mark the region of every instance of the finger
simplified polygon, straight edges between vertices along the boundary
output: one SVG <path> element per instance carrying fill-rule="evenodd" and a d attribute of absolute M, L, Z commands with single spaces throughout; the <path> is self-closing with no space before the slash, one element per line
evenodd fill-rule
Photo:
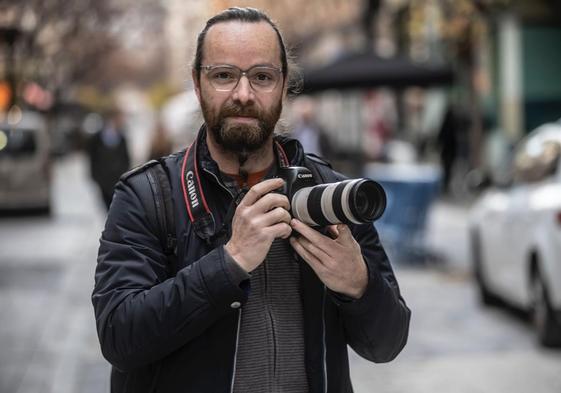
<path fill-rule="evenodd" d="M 284 195 L 276 193 L 268 193 L 255 202 L 253 206 L 257 211 L 262 212 L 266 212 L 272 209 L 277 207 L 281 207 L 288 211 L 290 210 L 290 206 L 288 198 Z"/>
<path fill-rule="evenodd" d="M 339 237 L 339 232 L 337 228 L 337 225 L 330 225 L 327 227 L 327 231 L 329 235 L 330 235 L 332 239 L 335 239 Z"/>
<path fill-rule="evenodd" d="M 290 225 L 298 232 L 313 243 L 318 244 L 326 240 L 330 239 L 299 220 L 295 219 L 291 219 Z"/>
<path fill-rule="evenodd" d="M 284 184 L 284 180 L 280 178 L 275 178 L 273 179 L 269 179 L 259 183 L 251 187 L 240 203 L 240 205 L 248 206 L 252 205 L 266 194 L 270 193 L 270 192 L 279 188 Z"/>
<path fill-rule="evenodd" d="M 323 266 L 327 265 L 329 260 L 331 259 L 328 253 L 305 238 L 296 239 L 302 247 L 312 255 L 317 258 L 317 259 Z"/>
<path fill-rule="evenodd" d="M 259 224 L 264 227 L 268 227 L 281 222 L 288 224 L 290 223 L 291 217 L 290 213 L 282 207 L 278 207 L 262 215 L 259 220 Z"/>
<path fill-rule="evenodd" d="M 283 222 L 273 225 L 263 229 L 264 233 L 265 231 L 272 239 L 277 238 L 285 238 L 289 237 L 292 232 L 292 228 L 287 223 Z"/>
<path fill-rule="evenodd" d="M 337 239 L 338 240 L 342 243 L 349 243 L 354 242 L 354 238 L 350 229 L 347 225 L 343 224 L 340 224 L 336 226 L 339 233 L 339 235 Z"/>
<path fill-rule="evenodd" d="M 289 225 L 290 230 L 285 233 L 281 236 L 280 237 L 280 238 L 285 239 L 290 238 L 290 237 L 292 234 L 292 229 Z"/>
<path fill-rule="evenodd" d="M 318 276 L 323 275 L 326 270 L 322 263 L 318 259 L 302 246 L 301 239 L 297 239 L 293 237 L 290 238 L 290 243 L 293 248 L 312 268 Z"/>
<path fill-rule="evenodd" d="M 353 235 L 350 228 L 346 225 L 344 224 L 340 224 L 336 226 L 338 233 L 339 231 L 339 236 L 343 238 L 344 239 L 350 239 L 354 236 Z"/>

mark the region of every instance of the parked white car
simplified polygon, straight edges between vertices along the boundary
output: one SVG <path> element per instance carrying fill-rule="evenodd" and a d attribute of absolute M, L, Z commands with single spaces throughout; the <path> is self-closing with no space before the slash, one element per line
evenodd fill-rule
<path fill-rule="evenodd" d="M 44 117 L 38 113 L 30 111 L 16 111 L 0 121 L 0 210 L 13 210 L 32 209 L 36 211 L 47 213 L 50 211 L 51 175 L 49 148 L 49 138 Z"/>
<path fill-rule="evenodd" d="M 511 168 L 512 182 L 508 185 L 488 189 L 475 204 L 470 214 L 470 236 L 475 275 L 483 302 L 490 305 L 500 299 L 531 312 L 540 343 L 546 346 L 555 346 L 561 344 L 561 134 L 561 123 L 549 123 L 539 127 L 518 143 L 514 152 Z"/>

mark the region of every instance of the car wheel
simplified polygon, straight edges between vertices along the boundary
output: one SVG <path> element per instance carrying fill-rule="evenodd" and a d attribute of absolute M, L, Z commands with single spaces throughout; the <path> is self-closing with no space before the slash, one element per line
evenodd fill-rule
<path fill-rule="evenodd" d="M 475 228 L 470 231 L 470 240 L 473 263 L 473 271 L 475 279 L 479 292 L 481 302 L 485 305 L 496 305 L 500 303 L 499 298 L 489 290 L 486 280 L 483 267 L 483 256 L 481 247 L 480 234 Z"/>
<path fill-rule="evenodd" d="M 532 280 L 531 291 L 532 289 L 532 317 L 534 326 L 536 330 L 539 342 L 545 346 L 561 346 L 561 325 L 556 319 L 549 299 L 548 292 L 543 279 L 539 271 L 537 271 Z"/>

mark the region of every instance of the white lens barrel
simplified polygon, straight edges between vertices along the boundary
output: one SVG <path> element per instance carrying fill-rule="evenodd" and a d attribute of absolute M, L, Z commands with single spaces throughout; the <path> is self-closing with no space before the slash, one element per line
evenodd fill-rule
<path fill-rule="evenodd" d="M 312 226 L 321 226 L 340 223 L 355 224 L 361 224 L 372 222 L 382 214 L 385 208 L 386 202 L 385 194 L 381 186 L 369 179 L 350 179 L 334 183 L 326 184 L 302 188 L 295 193 L 291 201 L 291 205 L 293 216 Z"/>
<path fill-rule="evenodd" d="M 309 195 L 313 187 L 306 187 L 297 191 L 294 195 L 291 202 L 291 207 L 293 211 L 293 215 L 301 221 L 309 225 L 318 226 L 319 224 L 314 221 L 309 214 L 307 206 Z"/>
<path fill-rule="evenodd" d="M 333 206 L 333 196 L 338 183 L 331 183 L 324 189 L 321 198 L 321 210 L 323 214 L 327 221 L 332 223 L 336 223 L 340 221 L 336 215 Z"/>
<path fill-rule="evenodd" d="M 341 197 L 341 206 L 343 210 L 344 214 L 347 219 L 353 223 L 358 224 L 362 223 L 358 220 L 357 220 L 351 211 L 349 202 L 350 194 L 352 188 L 356 183 L 361 181 L 361 179 L 356 179 L 348 181 L 343 190 Z"/>

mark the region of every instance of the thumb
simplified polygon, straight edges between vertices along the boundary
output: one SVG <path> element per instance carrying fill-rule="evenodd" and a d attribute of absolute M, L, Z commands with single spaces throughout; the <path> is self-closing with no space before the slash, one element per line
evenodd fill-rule
<path fill-rule="evenodd" d="M 329 225 L 327 228 L 328 235 L 333 239 L 337 239 L 339 236 L 339 231 L 337 227 L 337 225 Z"/>
<path fill-rule="evenodd" d="M 352 233 L 348 226 L 344 224 L 338 224 L 337 226 L 337 230 L 339 233 L 339 239 L 340 239 L 344 242 L 346 242 L 352 239 L 353 239 Z"/>

